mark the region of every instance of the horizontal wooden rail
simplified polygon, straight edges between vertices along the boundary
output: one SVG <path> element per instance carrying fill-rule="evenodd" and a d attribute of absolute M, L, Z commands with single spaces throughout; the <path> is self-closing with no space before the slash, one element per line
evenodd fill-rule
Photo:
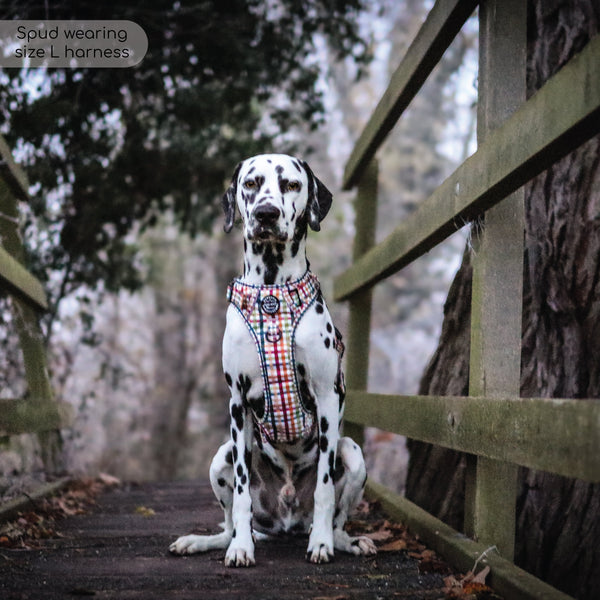
<path fill-rule="evenodd" d="M 34 304 L 34 306 L 42 310 L 47 310 L 48 306 L 46 295 L 41 283 L 32 275 L 15 259 L 3 248 L 0 245 L 0 281 L 10 289 L 11 293 L 18 295 L 26 301 Z"/>
<path fill-rule="evenodd" d="M 444 53 L 478 4 L 478 0 L 437 0 L 398 68 L 393 75 L 389 85 L 356 144 L 346 166 L 343 182 L 343 190 L 354 187 L 381 144 L 400 116 L 408 106 Z"/>
<path fill-rule="evenodd" d="M 0 433 L 4 435 L 16 435 L 24 433 L 36 433 L 64 428 L 72 424 L 74 416 L 74 410 L 72 406 L 66 403 L 26 398 L 27 399 L 0 399 Z"/>
<path fill-rule="evenodd" d="M 506 399 L 459 397 L 411 396 L 384 395 L 348 390 L 345 419 L 356 424 L 376 427 L 418 440 L 493 459 L 594 482 L 600 481 L 600 399 L 554 399 L 520 398 Z"/>
<path fill-rule="evenodd" d="M 346 300 L 354 293 L 371 286 L 397 271 L 428 251 L 470 220 L 481 214 L 600 131 L 600 36 L 596 36 L 582 51 L 554 76 L 501 126 L 490 134 L 477 152 L 468 159 L 410 216 L 381 243 L 368 252 L 334 281 L 334 296 L 337 301 Z M 569 93 L 575 89 L 585 91 L 580 94 Z"/>

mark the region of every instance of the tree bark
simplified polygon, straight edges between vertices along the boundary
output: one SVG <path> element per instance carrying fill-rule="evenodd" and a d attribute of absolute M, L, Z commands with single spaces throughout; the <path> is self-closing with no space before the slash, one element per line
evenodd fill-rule
<path fill-rule="evenodd" d="M 594 138 L 531 182 L 526 189 L 526 215 L 521 396 L 528 397 L 600 398 L 600 166 L 600 138 Z M 521 482 L 517 505 L 516 563 L 562 590 L 581 599 L 600 598 L 600 486 L 547 473 L 521 469 Z M 599 31 L 600 7 L 597 0 L 580 0 L 575 3 L 564 0 L 532 0 L 529 12 L 528 95 L 532 94 L 590 40 Z M 471 266 L 468 249 L 446 302 L 444 323 L 438 348 L 421 381 L 420 394 L 466 395 L 468 385 Z M 458 529 L 462 529 L 464 493 L 464 455 L 412 441 L 406 494 L 409 498 Z"/>

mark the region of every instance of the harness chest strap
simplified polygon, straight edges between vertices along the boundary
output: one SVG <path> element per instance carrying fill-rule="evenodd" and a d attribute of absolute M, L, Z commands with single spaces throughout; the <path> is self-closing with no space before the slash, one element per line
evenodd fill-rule
<path fill-rule="evenodd" d="M 265 416 L 255 415 L 262 434 L 268 441 L 292 442 L 309 434 L 314 424 L 314 416 L 303 404 L 296 377 L 294 340 L 297 326 L 306 311 L 316 299 L 320 288 L 319 283 L 315 275 L 308 271 L 301 279 L 287 284 L 256 286 L 234 279 L 228 288 L 227 298 L 236 308 L 243 318 L 254 339 L 261 365 L 265 395 Z"/>

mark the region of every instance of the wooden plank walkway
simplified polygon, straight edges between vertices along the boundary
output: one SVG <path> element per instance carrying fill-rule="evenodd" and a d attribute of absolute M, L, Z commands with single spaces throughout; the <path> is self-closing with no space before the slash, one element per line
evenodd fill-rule
<path fill-rule="evenodd" d="M 429 572 L 405 551 L 380 552 L 376 557 L 354 557 L 338 552 L 334 562 L 326 565 L 311 565 L 304 560 L 306 539 L 276 539 L 258 542 L 256 552 L 257 567 L 247 569 L 227 569 L 222 562 L 224 552 L 218 551 L 187 557 L 170 556 L 167 547 L 179 534 L 215 532 L 223 516 L 206 481 L 195 481 L 122 487 L 102 494 L 93 509 L 85 514 L 72 516 L 58 522 L 56 527 L 62 537 L 42 541 L 39 549 L 18 549 L 0 548 L 0 597 L 4 600 L 36 600 L 83 597 L 149 600 L 215 598 L 331 600 L 375 598 L 431 599 L 444 598 L 444 569 L 436 562 L 437 567 Z"/>

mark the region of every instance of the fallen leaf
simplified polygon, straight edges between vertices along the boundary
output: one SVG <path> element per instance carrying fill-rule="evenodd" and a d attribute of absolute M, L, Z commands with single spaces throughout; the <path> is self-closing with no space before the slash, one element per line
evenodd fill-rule
<path fill-rule="evenodd" d="M 135 513 L 145 517 L 150 517 L 156 515 L 155 511 L 151 508 L 150 508 L 143 506 L 137 506 L 135 509 Z"/>
<path fill-rule="evenodd" d="M 119 486 L 121 483 L 120 479 L 106 473 L 100 473 L 98 476 L 99 481 L 104 485 L 110 487 Z"/>
<path fill-rule="evenodd" d="M 392 532 L 390 530 L 383 529 L 363 534 L 374 541 L 379 542 L 387 540 L 393 536 Z"/>
<path fill-rule="evenodd" d="M 378 546 L 378 551 L 389 552 L 402 551 L 407 549 L 407 542 L 403 539 L 399 538 L 389 542 L 379 547 Z"/>

